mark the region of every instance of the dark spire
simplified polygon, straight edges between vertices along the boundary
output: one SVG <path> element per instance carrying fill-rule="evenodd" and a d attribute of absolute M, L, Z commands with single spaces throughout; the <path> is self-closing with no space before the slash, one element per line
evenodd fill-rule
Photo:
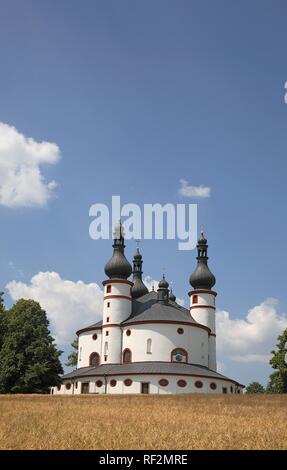
<path fill-rule="evenodd" d="M 119 278 L 126 279 L 130 276 L 132 272 L 132 268 L 130 264 L 126 258 L 124 254 L 124 250 L 125 246 L 124 241 L 123 230 L 121 222 L 115 227 L 113 248 L 114 250 L 113 254 L 109 261 L 106 263 L 105 270 L 106 275 L 110 278 Z"/>
<path fill-rule="evenodd" d="M 215 285 L 216 281 L 215 277 L 209 269 L 207 261 L 208 261 L 207 250 L 208 249 L 207 240 L 204 236 L 203 232 L 201 232 L 201 235 L 198 241 L 197 248 L 198 252 L 197 261 L 197 266 L 195 270 L 191 275 L 189 281 L 191 285 L 194 289 L 204 289 L 211 290 L 214 285 Z"/>
<path fill-rule="evenodd" d="M 161 281 L 159 282 L 158 287 L 157 294 L 158 292 L 157 298 L 158 302 L 168 303 L 169 297 L 169 283 L 166 281 L 165 276 L 163 273 L 163 277 Z"/>
<path fill-rule="evenodd" d="M 132 288 L 132 297 L 136 299 L 148 293 L 148 290 L 142 280 L 142 272 L 143 274 L 142 267 L 143 262 L 142 259 L 142 255 L 140 254 L 139 247 L 137 247 L 136 253 L 135 253 L 133 261 L 133 282 L 134 284 Z"/>

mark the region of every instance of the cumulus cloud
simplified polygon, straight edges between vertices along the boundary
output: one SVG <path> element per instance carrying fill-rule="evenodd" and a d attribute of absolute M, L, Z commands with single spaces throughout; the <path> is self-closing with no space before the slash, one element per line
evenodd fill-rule
<path fill-rule="evenodd" d="M 21 298 L 35 300 L 39 302 L 42 308 L 46 310 L 48 318 L 50 322 L 51 330 L 56 340 L 57 344 L 63 345 L 70 344 L 75 335 L 76 330 L 80 328 L 99 321 L 102 317 L 102 307 L 103 293 L 100 287 L 95 283 L 86 284 L 81 281 L 63 280 L 57 272 L 40 272 L 31 279 L 29 284 L 12 280 L 6 287 L 12 299 L 15 301 Z"/>
<path fill-rule="evenodd" d="M 186 180 L 182 179 L 180 181 L 179 195 L 186 197 L 191 197 L 206 198 L 210 196 L 210 192 L 211 192 L 210 188 L 205 186 L 199 185 L 201 186 L 194 186 L 189 184 Z"/>
<path fill-rule="evenodd" d="M 4 123 L 0 123 L 0 205 L 8 207 L 37 206 L 44 206 L 52 195 L 56 186 L 56 181 L 46 181 L 41 171 L 42 164 L 56 164 L 60 158 L 60 152 L 59 148 L 55 143 L 47 142 L 36 142 L 33 138 L 29 138 L 20 133 L 16 128 Z"/>
<path fill-rule="evenodd" d="M 217 310 L 216 314 L 217 342 L 218 353 L 236 362 L 247 363 L 268 363 L 270 356 L 270 352 L 275 346 L 278 337 L 287 326 L 287 315 L 278 313 L 277 309 L 278 301 L 272 297 L 265 300 L 265 301 L 249 310 L 245 318 L 239 319 L 232 319 L 227 311 L 221 310 Z"/>

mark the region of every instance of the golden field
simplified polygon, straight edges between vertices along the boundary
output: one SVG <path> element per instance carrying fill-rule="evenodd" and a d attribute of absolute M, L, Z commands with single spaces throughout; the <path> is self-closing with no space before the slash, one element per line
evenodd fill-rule
<path fill-rule="evenodd" d="M 60 397 L 40 395 L 0 395 L 0 449 L 98 449 L 102 450 L 115 449 L 239 449 L 287 449 L 287 396 L 274 395 L 258 396 L 210 396 L 198 395 L 140 396 L 136 395 L 120 396 L 84 396 Z"/>

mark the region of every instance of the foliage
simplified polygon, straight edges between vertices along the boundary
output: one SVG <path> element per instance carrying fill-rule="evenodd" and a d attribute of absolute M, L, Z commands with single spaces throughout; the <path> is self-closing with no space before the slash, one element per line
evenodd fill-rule
<path fill-rule="evenodd" d="M 78 337 L 71 343 L 71 347 L 75 350 L 68 355 L 68 361 L 64 364 L 69 367 L 72 366 L 77 366 L 78 350 Z"/>
<path fill-rule="evenodd" d="M 254 394 L 265 393 L 265 390 L 263 386 L 258 382 L 251 382 L 246 388 L 246 393 L 249 394 Z"/>
<path fill-rule="evenodd" d="M 57 350 L 54 344 L 54 340 L 51 336 L 48 328 L 49 324 L 45 311 L 40 307 L 39 303 L 32 300 L 22 300 L 18 301 L 6 314 L 6 327 L 1 349 L 0 354 L 0 393 L 48 393 L 50 386 L 57 385 L 60 381 L 59 374 L 64 373 L 59 358 L 62 352 Z"/>
<path fill-rule="evenodd" d="M 269 393 L 287 393 L 287 328 L 278 338 L 277 350 L 271 352 L 273 356 L 270 360 L 270 363 L 273 369 L 277 370 L 270 375 L 269 382 L 266 390 Z"/>

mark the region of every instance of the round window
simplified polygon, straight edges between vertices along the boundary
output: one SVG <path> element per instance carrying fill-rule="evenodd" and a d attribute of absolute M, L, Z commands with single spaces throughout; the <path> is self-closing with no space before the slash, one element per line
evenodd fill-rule
<path fill-rule="evenodd" d="M 180 387 L 185 387 L 187 384 L 185 380 L 178 380 L 177 385 Z"/>
<path fill-rule="evenodd" d="M 182 335 L 184 333 L 184 329 L 182 328 L 178 328 L 177 331 L 178 334 Z"/>
<path fill-rule="evenodd" d="M 211 384 L 210 382 L 210 387 L 212 390 L 216 390 L 217 388 L 217 387 L 216 383 L 212 382 Z"/>
<path fill-rule="evenodd" d="M 110 386 L 113 387 L 115 387 L 117 383 L 118 382 L 114 379 L 113 378 L 110 382 Z"/>
<path fill-rule="evenodd" d="M 124 381 L 124 385 L 127 386 L 131 386 L 132 384 L 132 380 L 130 379 L 125 379 Z"/>
<path fill-rule="evenodd" d="M 96 333 L 94 334 L 93 334 L 92 338 L 93 340 L 97 340 L 97 336 L 98 337 Z"/>
<path fill-rule="evenodd" d="M 203 387 L 203 383 L 200 381 L 196 381 L 195 383 L 195 387 L 198 388 L 202 388 Z"/>
<path fill-rule="evenodd" d="M 131 331 L 129 328 L 126 332 L 126 335 L 129 336 L 131 335 Z"/>
<path fill-rule="evenodd" d="M 170 382 L 166 379 L 163 379 L 159 380 L 159 385 L 164 387 L 168 385 L 169 383 Z"/>
<path fill-rule="evenodd" d="M 71 383 L 66 383 L 65 386 L 66 389 L 69 390 L 70 390 L 71 386 Z"/>
<path fill-rule="evenodd" d="M 98 387 L 102 387 L 103 383 L 101 380 L 97 380 L 96 382 L 96 386 Z"/>

